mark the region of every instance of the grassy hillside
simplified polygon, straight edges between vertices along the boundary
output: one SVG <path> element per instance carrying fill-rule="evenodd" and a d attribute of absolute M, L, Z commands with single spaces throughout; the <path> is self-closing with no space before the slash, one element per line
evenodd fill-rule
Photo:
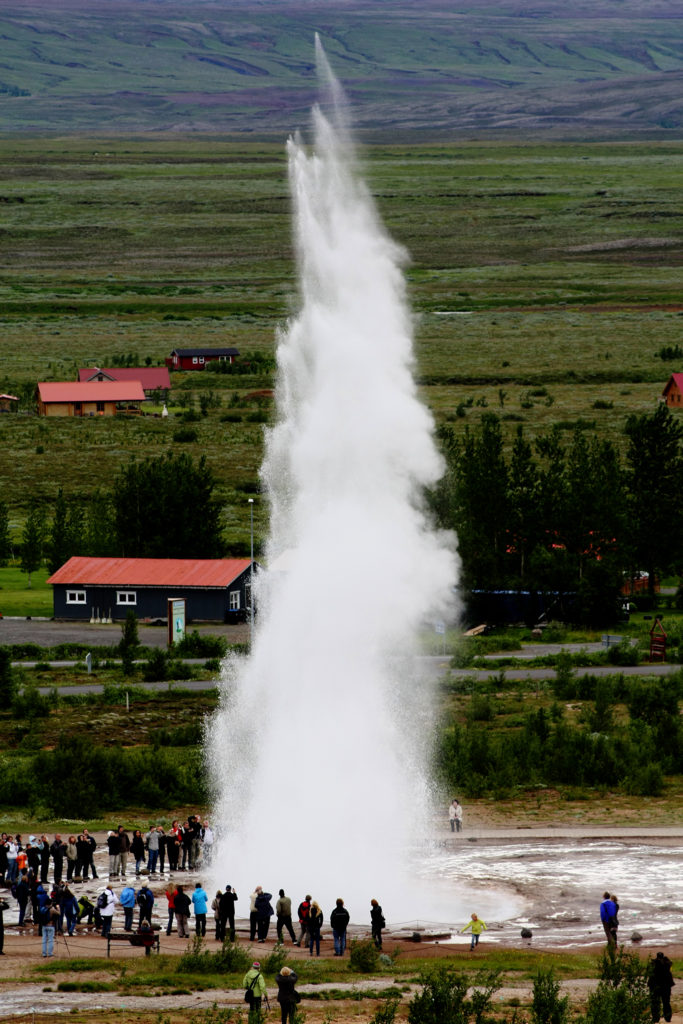
<path fill-rule="evenodd" d="M 372 132 L 420 131 L 444 137 L 457 133 L 511 132 L 561 137 L 619 137 L 676 135 L 682 124 L 683 30 L 678 7 L 672 0 L 657 0 L 644 6 L 632 0 L 567 3 L 548 0 L 537 10 L 515 0 L 484 0 L 455 7 L 444 0 L 337 0 L 234 0 L 228 5 L 194 0 L 191 9 L 175 0 L 26 1 L 20 5 L 0 0 L 2 128 L 25 132 L 187 130 L 281 134 L 307 124 L 309 107 L 316 98 L 313 40 L 318 31 L 335 69 L 350 93 L 361 130 Z"/>
<path fill-rule="evenodd" d="M 417 370 L 423 394 L 439 422 L 475 423 L 487 407 L 501 411 L 511 431 L 521 420 L 531 435 L 556 421 L 570 427 L 577 421 L 616 438 L 629 412 L 652 409 L 671 370 L 682 366 L 657 357 L 659 350 L 680 344 L 683 217 L 679 201 L 683 143 L 516 146 L 473 144 L 376 147 L 364 151 L 364 169 L 388 228 L 412 255 L 406 271 L 416 316 Z M 0 140 L 0 325 L 3 355 L 0 390 L 21 395 L 28 411 L 37 380 L 74 379 L 78 365 L 114 365 L 128 354 L 157 364 L 177 345 L 233 345 L 243 352 L 273 353 L 275 331 L 297 302 L 283 146 L 218 142 L 205 138 L 164 140 Z M 130 453 L 160 452 L 183 443 L 192 454 L 205 453 L 222 484 L 227 537 L 243 546 L 248 542 L 247 494 L 256 481 L 269 402 L 259 392 L 273 384 L 271 375 L 226 376 L 204 372 L 173 375 L 173 413 L 210 395 L 211 405 L 194 425 L 196 441 L 175 441 L 178 417 L 112 421 L 43 420 L 26 414 L 0 416 L 0 473 L 16 527 L 32 494 L 52 500 L 59 486 L 87 498 L 98 483 L 107 484 Z"/>

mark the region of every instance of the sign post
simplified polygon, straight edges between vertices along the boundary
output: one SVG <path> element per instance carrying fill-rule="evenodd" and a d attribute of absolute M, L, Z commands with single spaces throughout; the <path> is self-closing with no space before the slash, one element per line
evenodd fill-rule
<path fill-rule="evenodd" d="M 168 647 L 172 647 L 181 641 L 185 637 L 186 617 L 185 599 L 175 598 L 169 598 L 167 603 L 168 639 Z"/>

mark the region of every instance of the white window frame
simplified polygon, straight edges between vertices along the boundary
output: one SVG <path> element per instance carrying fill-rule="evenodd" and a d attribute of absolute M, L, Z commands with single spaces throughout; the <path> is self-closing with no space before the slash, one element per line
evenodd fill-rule
<path fill-rule="evenodd" d="M 241 597 L 240 590 L 231 590 L 229 593 L 229 611 L 239 611 L 241 608 Z"/>
<path fill-rule="evenodd" d="M 66 603 L 76 605 L 86 605 L 86 590 L 70 590 L 66 589 Z"/>
<path fill-rule="evenodd" d="M 199 362 L 200 364 L 204 364 L 205 360 L 205 358 L 201 356 L 199 358 Z"/>
<path fill-rule="evenodd" d="M 198 358 L 196 357 L 192 357 L 192 361 L 193 365 L 197 365 L 198 363 Z"/>
<path fill-rule="evenodd" d="M 135 591 L 116 591 L 116 601 L 117 605 L 121 605 L 132 606 L 137 604 L 137 595 Z"/>

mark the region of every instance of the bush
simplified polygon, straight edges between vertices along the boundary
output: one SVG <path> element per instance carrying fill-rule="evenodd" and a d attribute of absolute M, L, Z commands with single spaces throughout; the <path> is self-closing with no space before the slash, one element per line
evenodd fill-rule
<path fill-rule="evenodd" d="M 596 991 L 589 996 L 584 1024 L 648 1024 L 651 1019 L 649 990 L 647 984 L 648 964 L 644 962 L 635 954 L 625 952 L 622 945 L 618 950 L 608 945 L 599 962 L 601 979 Z"/>
<path fill-rule="evenodd" d="M 466 975 L 449 966 L 439 966 L 424 977 L 422 991 L 416 994 L 410 1002 L 408 1017 L 409 1024 L 467 1024 L 471 1021 L 478 1023 L 485 1019 L 484 1015 L 489 1009 L 492 995 L 499 987 L 498 972 L 481 972 L 473 980 L 474 989 L 471 1000 L 467 1000 L 467 994 L 470 983 Z"/>
<path fill-rule="evenodd" d="M 0 709 L 7 709 L 12 705 L 16 697 L 16 681 L 13 674 L 10 649 L 3 645 L 0 649 Z"/>
<path fill-rule="evenodd" d="M 565 1024 L 569 1016 L 569 996 L 559 998 L 560 984 L 556 979 L 552 968 L 547 971 L 539 970 L 534 979 L 531 1013 L 533 1024 Z"/>
<path fill-rule="evenodd" d="M 373 940 L 367 939 L 352 940 L 350 944 L 349 968 L 360 973 L 371 973 L 377 970 L 379 961 L 379 952 L 376 947 Z"/>
<path fill-rule="evenodd" d="M 287 957 L 287 953 L 283 944 L 277 943 L 270 954 L 266 957 L 262 963 L 262 969 L 265 974 L 270 974 L 277 975 L 286 962 Z"/>
<path fill-rule="evenodd" d="M 204 948 L 204 941 L 201 936 L 195 935 L 178 962 L 178 971 L 185 973 L 239 973 L 247 970 L 251 964 L 252 959 L 247 950 L 226 938 L 220 950 L 213 953 Z"/>
<path fill-rule="evenodd" d="M 174 645 L 174 653 L 183 657 L 208 658 L 223 658 L 227 652 L 228 646 L 226 639 L 220 636 L 200 634 L 196 629 L 184 636 L 181 641 Z"/>

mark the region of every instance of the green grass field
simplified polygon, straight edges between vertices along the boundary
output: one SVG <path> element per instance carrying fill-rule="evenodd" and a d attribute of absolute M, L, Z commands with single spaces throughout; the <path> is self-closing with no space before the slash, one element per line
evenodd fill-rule
<path fill-rule="evenodd" d="M 45 583 L 49 573 L 44 567 L 31 574 L 31 588 L 28 587 L 28 575 L 15 566 L 0 568 L 0 612 L 3 616 L 38 617 L 52 617 L 53 611 L 52 588 Z"/>
<path fill-rule="evenodd" d="M 106 485 L 131 454 L 158 454 L 172 447 L 206 455 L 220 482 L 228 543 L 243 550 L 248 538 L 248 503 L 262 457 L 264 400 L 253 393 L 273 384 L 269 375 L 178 374 L 173 377 L 174 395 L 195 404 L 210 390 L 217 404 L 195 425 L 196 441 L 174 440 L 178 416 L 95 421 L 49 420 L 27 415 L 37 380 L 74 379 L 79 365 L 113 364 L 129 354 L 158 364 L 175 346 L 233 344 L 242 352 L 273 352 L 275 334 L 297 303 L 284 147 L 264 143 L 145 138 L 9 139 L 0 140 L 0 320 L 4 350 L 0 389 L 22 396 L 22 413 L 0 415 L 0 473 L 16 530 L 33 495 L 51 503 L 59 486 L 87 499 L 98 484 Z M 670 372 L 681 367 L 656 357 L 661 348 L 679 343 L 682 309 L 680 286 L 683 222 L 680 197 L 683 143 L 375 146 L 362 152 L 363 170 L 390 232 L 411 255 L 405 272 L 415 317 L 416 371 L 422 396 L 439 422 L 476 423 L 486 409 L 499 412 L 510 435 L 520 421 L 531 436 L 557 423 L 569 430 L 577 422 L 619 441 L 626 415 L 653 409 Z M 257 535 L 265 531 L 265 511 L 256 507 Z"/>

